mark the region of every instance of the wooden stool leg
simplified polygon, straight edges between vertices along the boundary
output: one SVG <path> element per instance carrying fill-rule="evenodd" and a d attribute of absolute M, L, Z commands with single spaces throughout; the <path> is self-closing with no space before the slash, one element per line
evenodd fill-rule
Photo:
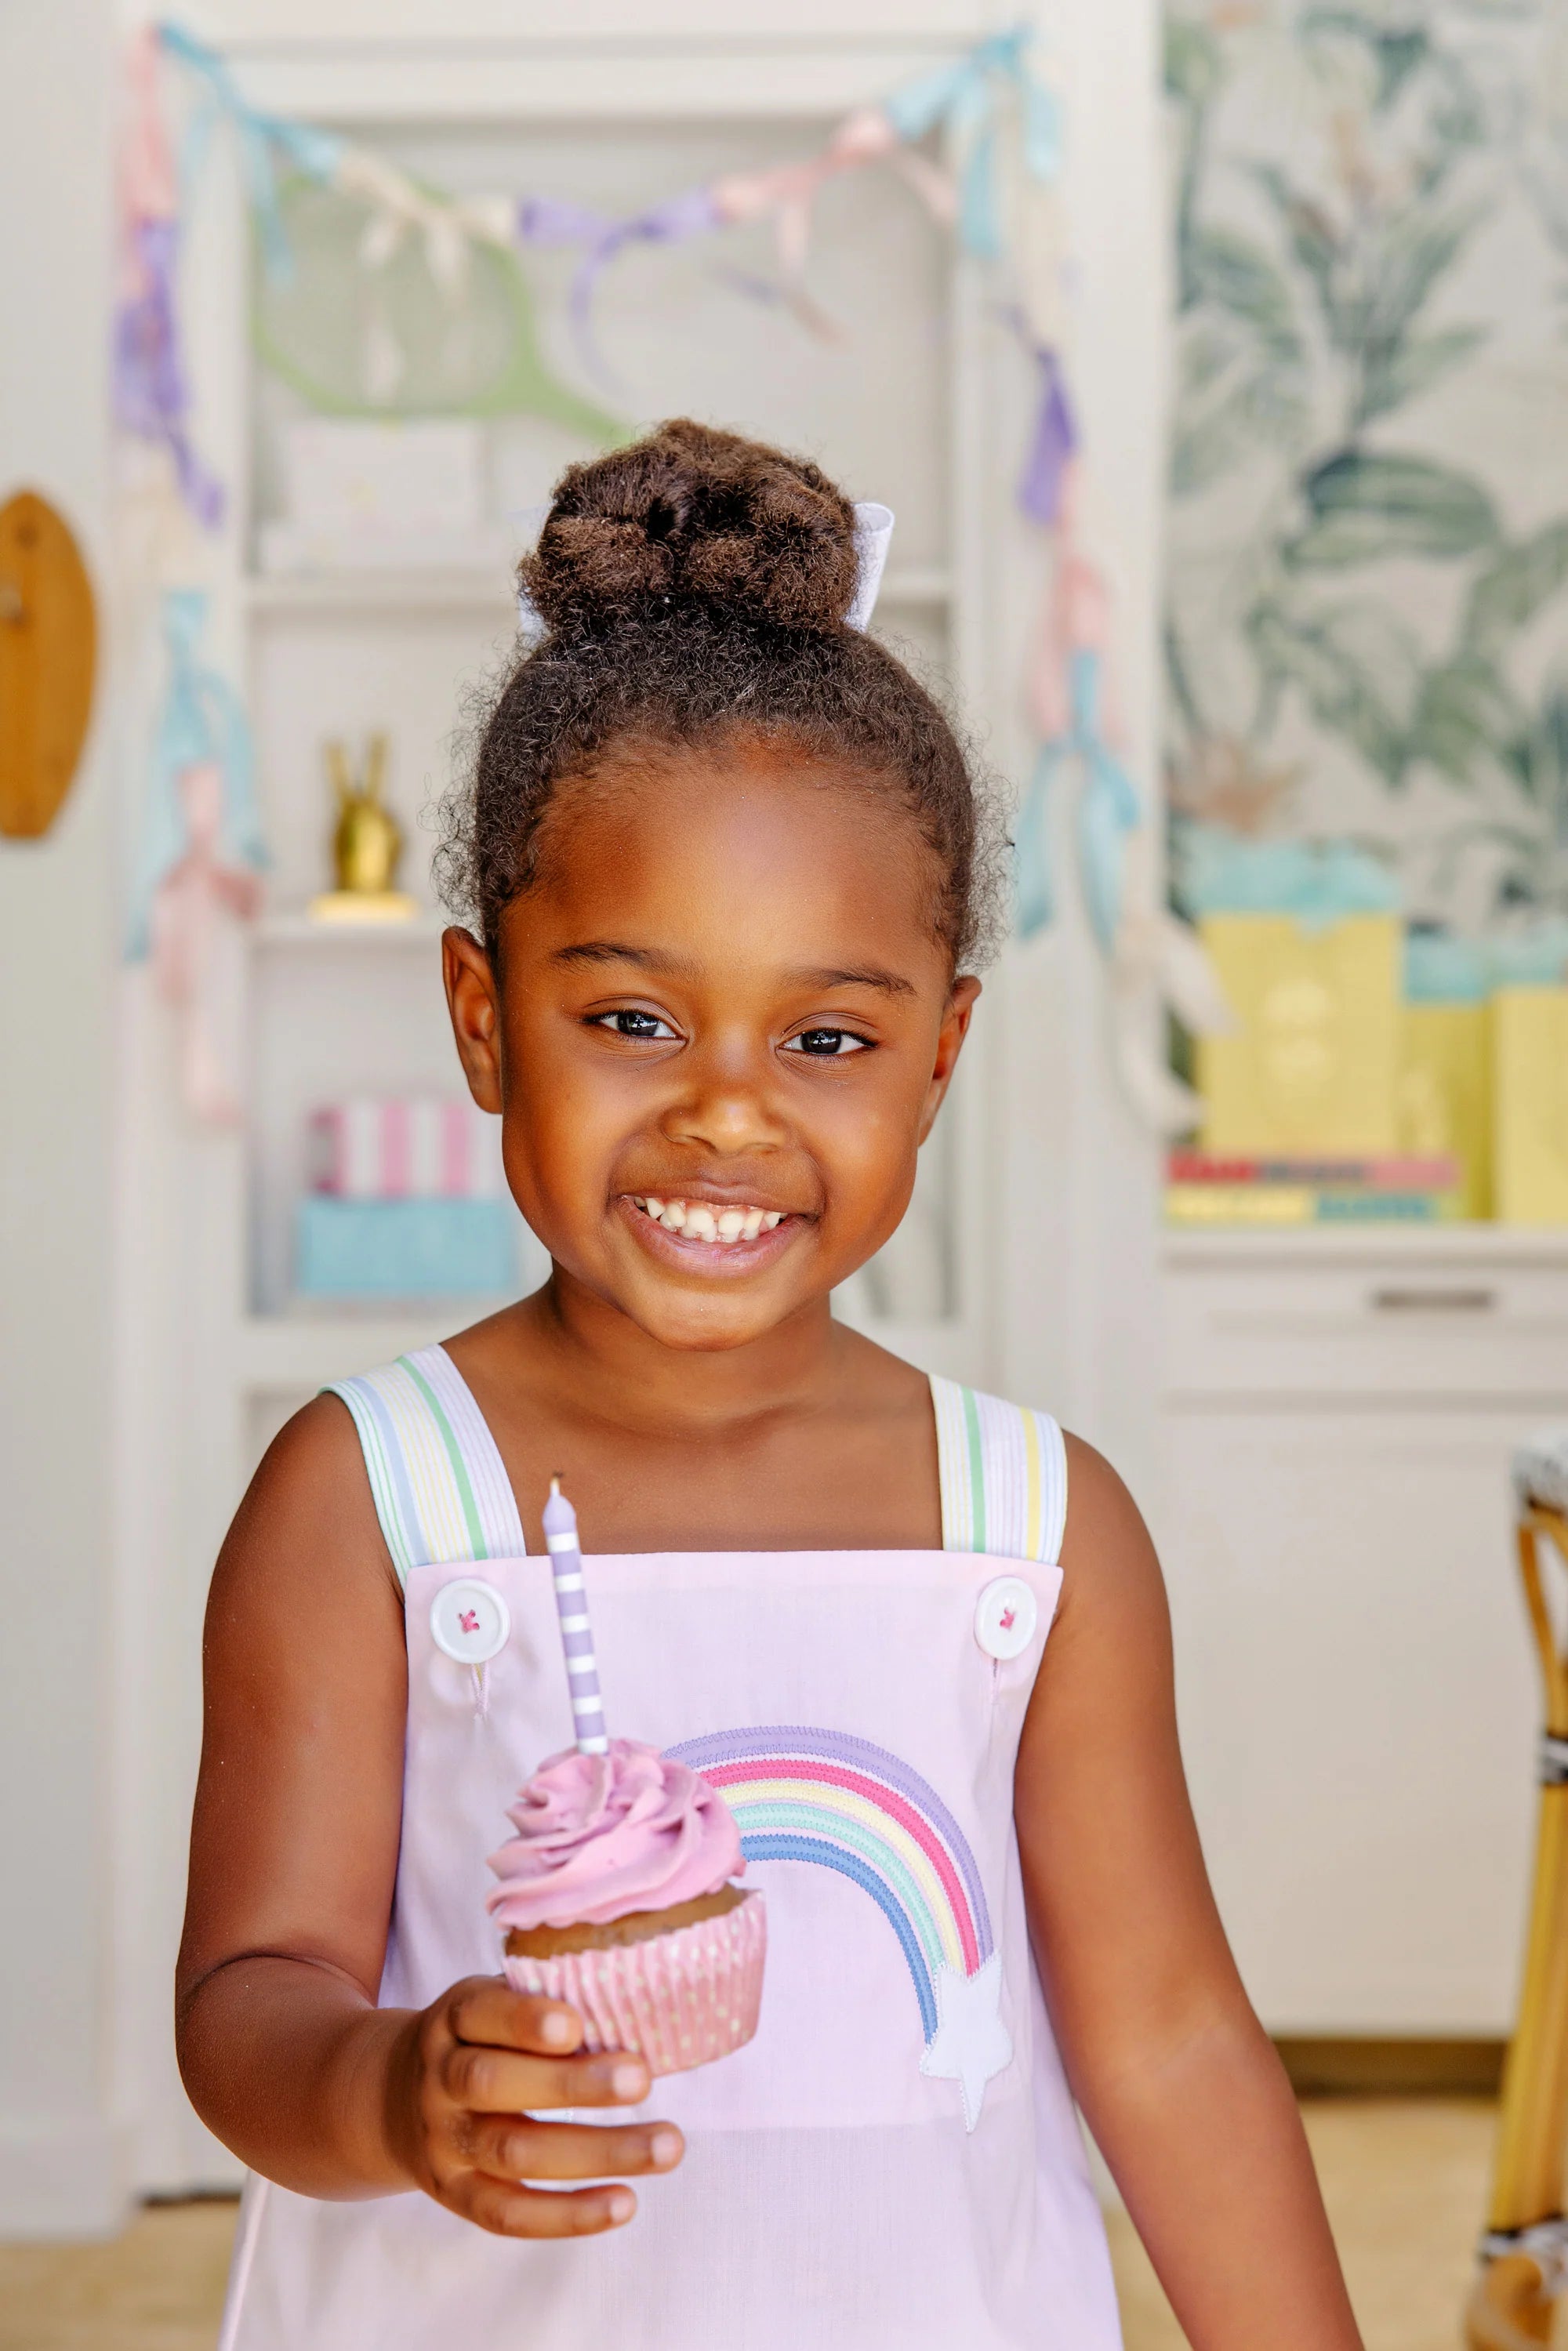
<path fill-rule="evenodd" d="M 1542 2268 L 1531 2256 L 1512 2253 L 1486 2261 L 1477 2280 L 1465 2316 L 1466 2351 L 1540 2351 L 1551 2345 L 1555 2299 L 1545 2288 Z"/>
<path fill-rule="evenodd" d="M 1483 2266 L 1467 2314 L 1466 2334 L 1470 2351 L 1535 2351 L 1551 2341 L 1554 2301 L 1568 2279 L 1568 2230 L 1563 2222 L 1564 2141 L 1568 2129 L 1568 1671 L 1556 1648 L 1542 1588 L 1539 1540 L 1545 1535 L 1568 1560 L 1568 1522 L 1557 1512 L 1528 1508 L 1518 1527 L 1521 1567 L 1545 1687 L 1546 1731 L 1530 1926 L 1518 2022 L 1508 2052 L 1487 2233 L 1481 2247 Z"/>

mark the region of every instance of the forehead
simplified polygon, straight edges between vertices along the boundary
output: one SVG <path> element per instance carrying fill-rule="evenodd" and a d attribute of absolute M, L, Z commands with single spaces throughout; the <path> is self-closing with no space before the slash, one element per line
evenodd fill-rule
<path fill-rule="evenodd" d="M 936 936 L 936 863 L 896 785 L 777 747 L 689 752 L 625 750 L 600 772 L 562 785 L 540 826 L 536 884 L 507 912 L 545 954 L 568 938 L 651 939 L 704 965 L 852 964 L 873 952 L 881 962 L 895 956 L 914 982 L 946 983 L 946 956 Z"/>

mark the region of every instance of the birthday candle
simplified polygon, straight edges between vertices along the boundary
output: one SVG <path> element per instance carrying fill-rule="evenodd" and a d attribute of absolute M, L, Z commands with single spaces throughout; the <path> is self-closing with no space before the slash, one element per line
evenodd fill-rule
<path fill-rule="evenodd" d="M 559 1477 L 551 1477 L 550 1495 L 543 1511 L 543 1523 L 551 1562 L 555 1593 L 579 1752 L 604 1755 L 609 1750 L 597 1664 L 586 1602 L 583 1573 L 575 1511 L 561 1491 Z"/>

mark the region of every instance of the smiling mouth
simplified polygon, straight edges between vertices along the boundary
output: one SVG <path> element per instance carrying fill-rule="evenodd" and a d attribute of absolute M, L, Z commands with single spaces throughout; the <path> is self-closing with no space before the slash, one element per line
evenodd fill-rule
<path fill-rule="evenodd" d="M 779 1242 L 803 1219 L 796 1213 L 739 1203 L 730 1204 L 647 1195 L 623 1195 L 623 1202 L 640 1225 L 652 1225 L 687 1252 L 701 1259 L 711 1252 L 716 1261 L 737 1251 L 745 1259 L 760 1254 L 778 1234 Z"/>

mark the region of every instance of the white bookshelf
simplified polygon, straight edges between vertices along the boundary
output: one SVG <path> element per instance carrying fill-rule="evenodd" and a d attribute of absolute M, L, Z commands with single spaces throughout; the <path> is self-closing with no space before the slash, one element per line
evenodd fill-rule
<path fill-rule="evenodd" d="M 1568 1267 L 1568 1228 L 1539 1228 L 1507 1227 L 1487 1222 L 1458 1221 L 1453 1223 L 1309 1226 L 1267 1230 L 1231 1228 L 1214 1230 L 1164 1228 L 1162 1260 L 1168 1269 L 1231 1269 L 1280 1264 L 1306 1269 L 1348 1263 L 1361 1266 L 1400 1265 L 1505 1267 Z"/>
<path fill-rule="evenodd" d="M 253 617 L 273 614 L 455 611 L 506 616 L 513 608 L 515 590 L 509 577 L 486 569 L 463 571 L 370 569 L 246 574 L 243 583 L 243 601 Z M 878 610 L 883 615 L 907 610 L 943 610 L 950 604 L 955 591 L 951 575 L 940 566 L 902 567 L 891 564 L 879 590 Z"/>
<path fill-rule="evenodd" d="M 309 950 L 369 955 L 381 952 L 413 949 L 427 954 L 437 949 L 446 924 L 444 916 L 427 909 L 405 919 L 359 923 L 319 919 L 302 910 L 267 910 L 253 925 L 249 941 L 253 952 Z"/>
<path fill-rule="evenodd" d="M 209 1207 L 222 1280 L 204 1316 L 214 1388 L 232 1436 L 227 1479 L 235 1486 L 283 1408 L 329 1378 L 430 1341 L 500 1301 L 423 1300 L 326 1308 L 292 1293 L 291 1224 L 305 1176 L 304 1134 L 309 1109 L 343 1092 L 460 1090 L 437 971 L 442 919 L 428 885 L 429 810 L 451 773 L 454 726 L 511 657 L 515 589 L 492 552 L 474 563 L 264 571 L 250 559 L 263 524 L 278 517 L 280 429 L 296 407 L 244 354 L 233 381 L 251 484 L 235 544 L 229 610 L 255 725 L 260 794 L 273 859 L 267 908 L 252 930 L 246 964 L 251 1115 L 243 1144 L 214 1155 L 230 1196 Z M 645 414 L 697 412 L 809 448 L 857 495 L 885 498 L 899 519 L 874 625 L 959 689 L 985 635 L 977 601 L 984 528 L 956 420 L 981 408 L 978 352 L 957 333 L 965 276 L 945 236 L 896 180 L 871 174 L 834 193 L 852 232 L 824 247 L 819 292 L 827 308 L 856 323 L 853 364 L 773 313 L 736 300 L 689 258 L 654 253 L 606 292 L 606 329 Z M 497 123 L 476 89 L 473 116 L 383 120 L 370 131 L 406 164 L 449 186 L 547 183 L 604 205 L 633 204 L 706 172 L 790 155 L 818 129 L 810 73 L 802 71 L 771 124 L 669 115 L 639 127 Z M 841 1312 L 927 1362 L 974 1379 L 985 1376 L 989 1302 L 983 1236 L 953 1205 L 979 1181 L 979 1086 L 969 1079 L 924 1156 L 920 1194 L 904 1232 L 839 1301 Z M 404 924 L 355 925 L 318 923 L 307 904 L 329 882 L 325 848 L 331 820 L 319 758 L 328 737 L 357 741 L 380 727 L 392 743 L 389 796 L 408 842 L 401 878 L 422 909 Z M 505 511 L 535 502 L 567 459 L 587 454 L 555 432 L 510 419 L 489 430 L 488 473 Z M 524 1270 L 537 1279 L 543 1257 L 527 1236 Z"/>

